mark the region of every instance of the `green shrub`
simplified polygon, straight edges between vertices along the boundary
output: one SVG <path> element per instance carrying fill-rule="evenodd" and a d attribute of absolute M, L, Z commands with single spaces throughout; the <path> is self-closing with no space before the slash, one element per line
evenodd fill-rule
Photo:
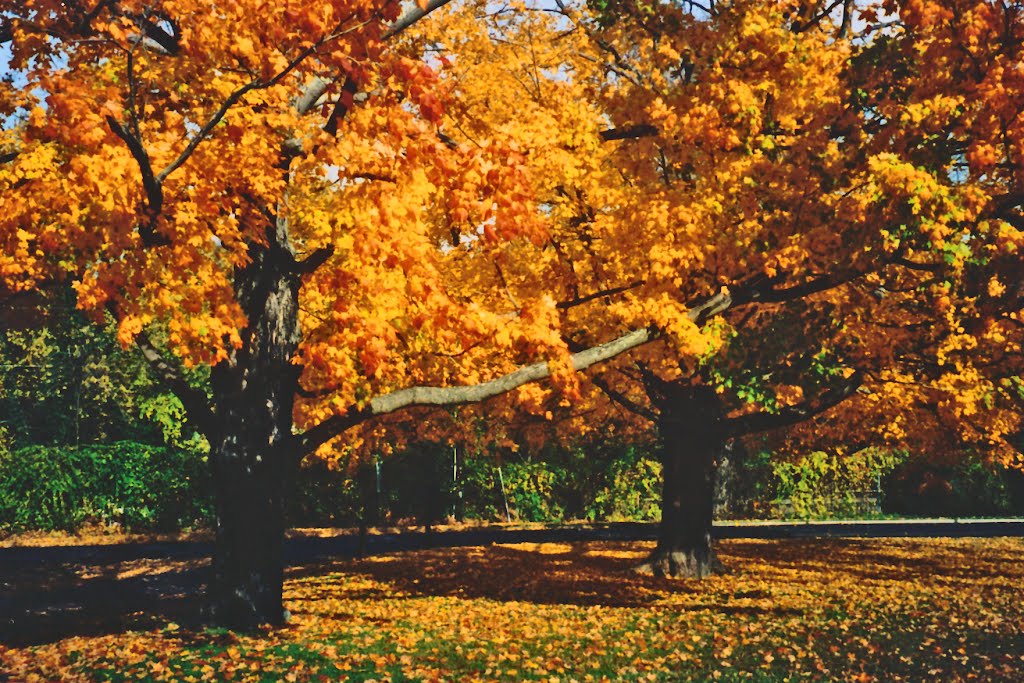
<path fill-rule="evenodd" d="M 549 467 L 549 463 L 527 460 L 518 462 L 508 462 L 497 477 L 499 488 L 503 479 L 506 493 L 512 514 L 519 520 L 535 522 L 548 521 L 561 521 L 565 515 L 565 509 L 562 501 L 554 494 L 558 473 L 556 469 Z"/>
<path fill-rule="evenodd" d="M 208 519 L 210 512 L 210 490 L 205 460 L 191 452 L 125 441 L 112 444 L 88 446 L 78 448 L 33 446 L 7 453 L 0 461 L 0 526 L 12 530 L 32 529 L 73 531 L 87 521 L 119 524 L 130 530 L 174 530 Z"/>
<path fill-rule="evenodd" d="M 763 471 L 766 463 L 770 469 L 771 477 L 767 485 L 761 488 L 762 494 L 770 492 L 773 496 L 777 516 L 803 519 L 870 515 L 880 511 L 881 481 L 907 458 L 904 453 L 872 449 L 865 449 L 856 453 L 844 455 L 815 451 L 796 460 L 772 460 L 763 454 L 760 463 L 755 465 Z"/>
<path fill-rule="evenodd" d="M 608 463 L 608 484 L 596 493 L 587 510 L 586 517 L 592 520 L 659 520 L 661 515 L 660 507 L 662 480 L 662 465 L 642 450 L 630 447 L 623 449 L 620 455 Z"/>
<path fill-rule="evenodd" d="M 966 459 L 956 463 L 936 463 L 923 460 L 909 461 L 892 473 L 884 484 L 886 491 L 885 507 L 887 512 L 908 515 L 963 517 L 970 516 L 995 516 L 1024 513 L 1024 500 L 1020 494 L 1021 473 L 972 459 Z"/>

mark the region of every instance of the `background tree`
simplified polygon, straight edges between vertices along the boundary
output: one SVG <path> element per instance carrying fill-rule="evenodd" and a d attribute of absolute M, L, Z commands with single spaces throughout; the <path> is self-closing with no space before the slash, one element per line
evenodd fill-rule
<path fill-rule="evenodd" d="M 511 305 L 548 293 L 569 349 L 583 348 L 619 330 L 649 326 L 660 338 L 596 382 L 614 403 L 631 406 L 658 426 L 664 450 L 666 490 L 661 543 L 644 569 L 661 573 L 702 575 L 715 565 L 708 542 L 711 516 L 710 476 L 716 450 L 726 438 L 803 421 L 856 394 L 861 418 L 829 433 L 856 443 L 909 444 L 915 437 L 904 427 L 926 393 L 947 406 L 946 423 L 1014 459 L 1011 436 L 1019 429 L 1019 294 L 1004 286 L 1000 274 L 1020 269 L 1020 201 L 1015 163 L 1019 108 L 1004 83 L 1007 64 L 1015 63 L 1020 15 L 1012 4 L 995 11 L 984 3 L 900 4 L 733 2 L 601 6 L 596 13 L 560 3 L 556 12 L 495 11 L 479 4 L 430 46 L 461 56 L 445 74 L 460 93 L 461 109 L 451 109 L 456 139 L 484 139 L 520 119 L 537 122 L 527 129 L 541 204 L 553 220 L 548 241 L 530 257 L 531 244 L 506 244 L 499 278 Z M 949 65 L 934 81 L 928 76 L 933 63 Z M 991 159 L 965 150 L 1002 150 Z M 499 62 L 509 67 L 500 77 L 491 70 Z M 532 402 L 548 406 L 541 391 Z"/>

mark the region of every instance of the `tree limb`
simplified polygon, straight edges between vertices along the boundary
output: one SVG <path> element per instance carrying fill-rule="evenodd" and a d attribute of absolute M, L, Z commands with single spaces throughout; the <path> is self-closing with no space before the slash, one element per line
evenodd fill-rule
<path fill-rule="evenodd" d="M 205 394 L 189 385 L 177 368 L 170 364 L 153 344 L 143 331 L 136 336 L 135 342 L 147 362 L 163 383 L 178 397 L 185 409 L 188 418 L 208 439 L 212 439 L 216 425 L 215 413 Z"/>
<path fill-rule="evenodd" d="M 612 388 L 601 376 L 596 376 L 591 378 L 592 383 L 596 386 L 612 400 L 620 405 L 627 410 L 652 422 L 656 422 L 658 418 L 658 414 L 654 411 L 644 406 L 633 401 L 622 393 Z"/>
<path fill-rule="evenodd" d="M 147 200 L 147 210 L 149 221 L 140 225 L 139 230 L 143 243 L 149 246 L 168 243 L 167 239 L 155 232 L 155 222 L 162 209 L 164 200 L 162 191 L 161 180 L 154 176 L 149 157 L 141 141 L 128 132 L 114 117 L 108 115 L 106 119 L 111 130 L 125 143 L 139 167 L 143 185 Z"/>
<path fill-rule="evenodd" d="M 630 139 L 636 139 L 655 136 L 659 134 L 658 129 L 651 125 L 647 124 L 638 124 L 636 125 L 602 130 L 599 134 L 602 139 L 606 141 L 612 141 Z"/>
<path fill-rule="evenodd" d="M 416 386 L 375 397 L 362 406 L 352 406 L 345 415 L 331 417 L 294 438 L 294 453 L 300 459 L 326 442 L 359 423 L 406 408 L 421 406 L 453 406 L 481 402 L 527 384 L 548 378 L 552 374 L 548 362 L 538 362 L 521 368 L 490 381 L 474 385 L 446 387 Z M 645 344 L 657 337 L 657 332 L 647 327 L 632 331 L 604 344 L 571 355 L 572 368 L 582 370 Z"/>
<path fill-rule="evenodd" d="M 428 0 L 425 9 L 420 7 L 418 3 L 413 2 L 402 14 L 382 35 L 382 40 L 386 40 L 397 35 L 407 29 L 430 13 L 449 3 L 451 0 Z"/>
<path fill-rule="evenodd" d="M 784 407 L 777 413 L 760 412 L 727 419 L 723 421 L 724 432 L 730 437 L 738 437 L 797 424 L 813 417 L 837 405 L 847 399 L 863 384 L 864 374 L 858 370 L 843 385 L 829 388 L 813 401 L 806 401 L 796 405 Z"/>
<path fill-rule="evenodd" d="M 334 245 L 320 248 L 314 251 L 304 259 L 296 263 L 295 270 L 301 275 L 312 273 L 327 261 L 334 253 Z"/>
<path fill-rule="evenodd" d="M 626 285 L 603 290 L 569 300 L 556 303 L 555 308 L 560 310 L 564 310 L 578 306 L 600 298 L 611 296 L 631 290 L 644 285 L 644 280 L 637 280 Z"/>

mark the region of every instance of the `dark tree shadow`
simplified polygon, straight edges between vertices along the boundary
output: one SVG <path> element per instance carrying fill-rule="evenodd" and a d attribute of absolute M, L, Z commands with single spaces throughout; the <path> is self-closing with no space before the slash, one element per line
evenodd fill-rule
<path fill-rule="evenodd" d="M 674 595 L 686 598 L 671 601 L 673 611 L 711 610 L 724 614 L 748 616 L 790 615 L 798 612 L 771 604 L 768 593 L 733 593 L 712 582 L 665 579 L 635 574 L 631 570 L 652 546 L 625 541 L 538 543 L 421 549 L 357 559 L 309 560 L 288 570 L 288 581 L 311 580 L 285 598 L 292 612 L 320 613 L 328 601 L 388 599 L 424 596 L 455 597 L 552 604 L 640 608 L 655 605 Z M 153 549 L 124 547 L 84 554 L 53 548 L 18 554 L 0 552 L 0 643 L 16 647 L 47 643 L 73 636 L 90 636 L 158 628 L 171 621 L 197 631 L 201 626 L 202 595 L 209 572 L 209 560 L 199 556 L 196 546 L 162 557 Z M 771 582 L 773 573 L 796 569 L 826 574 L 844 573 L 858 579 L 921 582 L 976 583 L 1013 588 L 1024 580 L 1024 565 L 1016 561 L 1020 554 L 967 541 L 944 546 L 940 557 L 934 543 L 901 539 L 900 552 L 892 552 L 891 541 L 858 539 L 830 540 L 801 539 L 764 541 L 729 540 L 718 546 L 726 568 L 739 573 L 755 571 Z M 332 577 L 332 573 L 370 578 L 382 587 Z M 329 545 L 332 552 L 349 550 Z"/>
<path fill-rule="evenodd" d="M 591 543 L 546 545 L 541 552 L 536 544 L 496 545 L 481 547 L 433 549 L 398 553 L 356 560 L 315 563 L 294 568 L 289 577 L 297 579 L 333 573 L 358 574 L 388 585 L 396 592 L 410 596 L 444 596 L 587 606 L 641 607 L 660 600 L 668 593 L 700 591 L 697 581 L 672 581 L 634 574 L 630 571 L 640 558 L 627 556 L 627 551 L 635 551 L 637 545 L 626 543 L 602 543 L 600 549 Z M 343 587 L 326 584 L 318 589 L 336 597 Z M 345 598 L 367 597 L 365 588 L 343 593 Z"/>
<path fill-rule="evenodd" d="M 35 567 L 10 570 L 0 566 L 0 643 L 14 647 L 44 644 L 73 636 L 92 636 L 155 628 L 171 621 L 188 626 L 199 626 L 201 597 L 208 574 L 208 560 L 180 561 L 154 560 L 117 561 L 103 564 L 59 563 L 43 563 Z"/>

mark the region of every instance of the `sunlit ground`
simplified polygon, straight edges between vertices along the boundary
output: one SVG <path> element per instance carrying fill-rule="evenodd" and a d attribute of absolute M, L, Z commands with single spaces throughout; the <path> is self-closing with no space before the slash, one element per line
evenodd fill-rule
<path fill-rule="evenodd" d="M 114 623 L 89 613 L 59 614 L 60 640 L 0 651 L 0 669 L 12 680 L 181 681 L 490 680 L 951 681 L 1024 681 L 1024 539 L 895 540 L 818 541 L 726 541 L 718 546 L 730 574 L 703 581 L 670 581 L 632 575 L 627 571 L 651 546 L 641 543 L 530 544 L 421 551 L 295 568 L 289 574 L 286 600 L 295 618 L 289 627 L 246 636 L 170 622 L 176 613 L 164 603 L 136 613 L 126 602 Z M 17 582 L 47 581 L 81 590 L 92 581 L 127 582 L 194 571 L 196 567 L 138 561 L 100 568 L 64 567 L 62 575 L 15 576 Z M 189 596 L 170 596 L 192 606 Z"/>

